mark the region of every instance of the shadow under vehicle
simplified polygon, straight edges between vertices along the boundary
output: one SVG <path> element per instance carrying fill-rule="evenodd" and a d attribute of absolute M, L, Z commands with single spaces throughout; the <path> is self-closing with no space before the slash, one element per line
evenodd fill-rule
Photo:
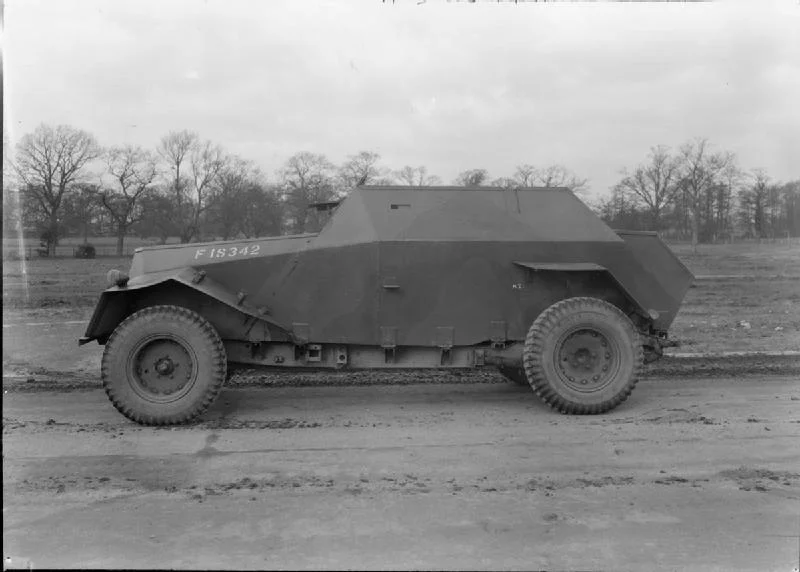
<path fill-rule="evenodd" d="M 538 396 L 561 413 L 588 414 L 609 411 L 627 398 L 636 384 L 643 362 L 658 358 L 668 341 L 667 332 L 694 277 L 654 233 L 612 231 L 569 190 L 560 188 L 357 187 L 344 199 L 318 234 L 142 248 L 136 250 L 129 273 L 112 271 L 81 344 L 94 340 L 103 345 L 102 380 L 111 402 L 128 418 L 144 424 L 184 423 L 202 413 L 213 402 L 229 374 L 240 367 L 317 368 L 336 370 L 411 368 L 497 368 L 511 380 L 530 385 Z"/>

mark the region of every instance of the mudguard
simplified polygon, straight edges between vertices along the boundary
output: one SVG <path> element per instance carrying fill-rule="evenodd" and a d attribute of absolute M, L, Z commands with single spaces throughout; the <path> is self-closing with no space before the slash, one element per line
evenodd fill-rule
<path fill-rule="evenodd" d="M 234 293 L 206 275 L 205 271 L 190 267 L 183 268 L 137 276 L 130 279 L 126 285 L 110 287 L 102 293 L 84 336 L 79 339 L 79 346 L 94 340 L 103 343 L 111 333 L 131 312 L 134 301 L 145 292 L 157 287 L 171 283 L 187 287 L 232 309 L 239 315 L 248 317 L 237 330 L 241 330 L 243 339 L 247 339 L 254 326 L 260 323 L 265 326 L 258 329 L 259 335 L 254 338 L 260 341 L 268 341 L 277 332 L 285 333 L 282 337 L 291 338 L 290 331 L 269 316 L 269 307 L 255 307 L 247 302 L 247 292 Z"/>
<path fill-rule="evenodd" d="M 567 272 L 598 272 L 606 274 L 625 296 L 641 316 L 650 319 L 654 319 L 658 315 L 651 314 L 652 311 L 645 308 L 641 301 L 636 298 L 609 269 L 601 265 L 594 263 L 581 262 L 577 263 L 549 263 L 527 262 L 514 261 L 515 265 L 534 271 Z"/>

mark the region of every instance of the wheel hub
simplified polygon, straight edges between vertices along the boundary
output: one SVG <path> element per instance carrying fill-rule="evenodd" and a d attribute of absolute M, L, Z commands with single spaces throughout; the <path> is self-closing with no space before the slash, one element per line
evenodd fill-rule
<path fill-rule="evenodd" d="M 152 395 L 159 396 L 169 396 L 182 390 L 192 378 L 192 359 L 187 349 L 176 340 L 160 338 L 145 343 L 135 354 L 133 366 L 133 371 L 141 389 Z"/>
<path fill-rule="evenodd" d="M 168 375 L 172 373 L 175 369 L 175 365 L 169 357 L 165 356 L 156 362 L 155 367 L 156 371 L 161 375 Z"/>
<path fill-rule="evenodd" d="M 614 357 L 607 339 L 603 334 L 597 331 L 588 329 L 580 329 L 570 333 L 562 341 L 558 355 L 558 363 L 561 376 L 570 387 L 582 391 L 593 391 L 600 388 L 610 381 Z"/>

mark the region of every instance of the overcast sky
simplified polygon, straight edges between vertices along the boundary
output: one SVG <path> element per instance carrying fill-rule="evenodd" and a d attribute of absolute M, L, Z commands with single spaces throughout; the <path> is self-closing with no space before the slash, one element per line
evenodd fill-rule
<path fill-rule="evenodd" d="M 619 170 L 643 161 L 651 145 L 677 146 L 693 136 L 707 136 L 717 148 L 735 152 L 744 168 L 764 167 L 777 180 L 800 178 L 800 2 L 793 0 L 699 3 L 587 3 L 527 4 L 401 0 L 385 4 L 377 0 L 330 1 L 158 0 L 6 0 L 3 44 L 6 124 L 12 144 L 40 123 L 68 124 L 91 131 L 103 145 L 133 143 L 152 148 L 168 130 L 190 129 L 259 164 L 270 175 L 293 153 L 303 150 L 323 153 L 336 163 L 361 150 L 377 151 L 388 168 L 424 165 L 448 183 L 465 168 L 487 168 L 492 177 L 512 175 L 515 165 L 561 163 L 589 179 L 593 193 L 604 192 L 619 179 Z"/>

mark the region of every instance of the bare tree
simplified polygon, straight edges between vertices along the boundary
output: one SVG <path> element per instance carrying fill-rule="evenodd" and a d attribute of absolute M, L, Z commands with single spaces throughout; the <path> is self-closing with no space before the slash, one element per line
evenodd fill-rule
<path fill-rule="evenodd" d="M 394 173 L 395 177 L 401 182 L 411 186 L 428 186 L 441 184 L 441 179 L 435 175 L 428 175 L 426 166 L 413 167 L 409 166 L 405 166 Z"/>
<path fill-rule="evenodd" d="M 247 237 L 276 236 L 280 234 L 283 220 L 282 206 L 278 190 L 262 183 L 251 183 L 244 191 L 242 197 L 243 203 L 247 205 L 247 209 L 239 223 L 242 233 Z"/>
<path fill-rule="evenodd" d="M 347 159 L 338 169 L 338 178 L 345 193 L 357 186 L 375 184 L 386 184 L 388 182 L 389 169 L 377 165 L 380 160 L 380 155 L 376 153 L 367 151 L 362 151 L 354 155 L 350 155 Z"/>
<path fill-rule="evenodd" d="M 531 164 L 527 164 L 518 165 L 511 179 L 516 187 L 564 187 L 568 188 L 577 194 L 582 194 L 588 189 L 588 179 L 581 178 L 565 167 L 557 164 L 551 165 L 544 168 L 538 168 Z M 511 186 L 510 182 L 506 181 L 506 184 L 500 186 Z"/>
<path fill-rule="evenodd" d="M 511 177 L 498 177 L 500 178 L 493 179 L 490 184 L 494 187 L 499 187 L 507 190 L 520 188 L 521 186 L 515 178 Z"/>
<path fill-rule="evenodd" d="M 299 152 L 287 160 L 284 166 L 278 173 L 286 207 L 289 227 L 291 232 L 302 233 L 318 226 L 320 222 L 317 211 L 310 212 L 309 205 L 332 200 L 337 196 L 333 181 L 334 167 L 324 155 L 307 152 Z"/>
<path fill-rule="evenodd" d="M 166 166 L 169 173 L 167 178 L 169 198 L 172 204 L 172 220 L 182 241 L 187 226 L 184 222 L 189 216 L 191 209 L 191 204 L 189 172 L 190 171 L 189 158 L 190 154 L 199 145 L 199 137 L 197 133 L 186 130 L 170 132 L 161 139 L 157 152 Z"/>
<path fill-rule="evenodd" d="M 628 191 L 645 205 L 650 217 L 653 230 L 660 230 L 664 210 L 672 201 L 676 190 L 679 171 L 678 161 L 670 154 L 668 148 L 663 145 L 651 148 L 647 163 L 637 166 L 631 174 L 623 169 L 623 178 L 619 184 L 624 189 Z"/>
<path fill-rule="evenodd" d="M 532 165 L 528 164 L 518 165 L 512 178 L 519 187 L 532 187 L 536 185 L 536 181 L 538 174 L 538 170 Z"/>
<path fill-rule="evenodd" d="M 536 171 L 533 181 L 535 185 L 546 187 L 564 187 L 569 188 L 574 194 L 582 194 L 588 189 L 588 179 L 581 178 L 565 167 L 561 165 L 554 164 Z"/>
<path fill-rule="evenodd" d="M 219 173 L 217 183 L 209 201 L 209 217 L 216 230 L 225 241 L 242 230 L 242 220 L 246 217 L 251 206 L 246 195 L 248 190 L 261 184 L 263 176 L 251 161 L 245 160 L 238 156 L 234 155 L 227 158 L 223 167 Z"/>
<path fill-rule="evenodd" d="M 114 221 L 116 233 L 116 254 L 122 257 L 124 248 L 124 239 L 131 226 L 141 218 L 140 198 L 151 189 L 158 174 L 156 159 L 152 153 L 139 147 L 127 146 L 109 148 L 104 154 L 106 165 L 106 173 L 112 186 L 104 189 L 100 195 L 102 204 Z"/>
<path fill-rule="evenodd" d="M 782 217 L 783 219 L 782 230 L 788 236 L 795 237 L 800 236 L 800 180 L 796 180 L 785 183 L 781 186 L 781 191 L 783 210 Z"/>
<path fill-rule="evenodd" d="M 739 187 L 743 178 L 743 174 L 740 168 L 734 162 L 730 162 L 722 172 L 720 183 L 717 185 L 714 200 L 714 207 L 713 221 L 716 236 L 726 236 L 730 237 L 732 231 L 731 226 L 731 216 L 734 200 L 734 190 Z"/>
<path fill-rule="evenodd" d="M 453 182 L 454 185 L 466 187 L 479 187 L 484 185 L 488 178 L 488 171 L 485 169 L 470 169 L 472 170 L 467 170 L 460 173 Z"/>
<path fill-rule="evenodd" d="M 99 155 L 99 151 L 95 138 L 87 132 L 64 124 L 54 127 L 42 124 L 31 133 L 23 136 L 16 149 L 15 171 L 24 186 L 25 191 L 36 201 L 46 219 L 48 253 L 54 256 L 59 232 L 59 219 L 65 194 L 73 183 L 79 182 L 88 164 Z"/>
<path fill-rule="evenodd" d="M 761 238 L 768 236 L 769 221 L 767 215 L 770 190 L 770 178 L 764 169 L 753 169 L 751 176 L 753 182 L 740 195 L 742 221 L 748 233 L 756 237 Z"/>
<path fill-rule="evenodd" d="M 200 220 L 208 206 L 208 199 L 226 163 L 226 156 L 222 148 L 206 140 L 194 149 L 190 157 L 192 172 L 193 209 L 187 231 L 181 237 L 182 242 L 189 242 L 200 235 Z"/>
<path fill-rule="evenodd" d="M 613 228 L 636 229 L 641 228 L 642 218 L 642 212 L 638 209 L 632 194 L 628 189 L 624 188 L 618 183 L 611 190 L 610 196 L 606 197 L 601 197 L 598 201 L 592 208 L 603 220 L 607 224 Z"/>
<path fill-rule="evenodd" d="M 692 248 L 696 251 L 699 238 L 700 221 L 703 204 L 702 200 L 720 181 L 720 177 L 727 167 L 735 162 L 735 158 L 731 153 L 723 152 L 712 152 L 707 138 L 697 138 L 681 146 L 679 153 L 681 185 L 688 203 L 689 212 L 691 217 L 691 232 Z"/>
<path fill-rule="evenodd" d="M 184 130 L 179 132 L 171 132 L 162 139 L 158 149 L 159 154 L 171 172 L 168 182 L 174 204 L 174 212 L 181 242 L 185 243 L 193 240 L 199 235 L 201 218 L 208 206 L 208 198 L 225 163 L 225 156 L 221 147 L 209 141 L 201 141 L 196 133 Z"/>
<path fill-rule="evenodd" d="M 179 235 L 180 231 L 174 215 L 175 203 L 169 190 L 161 188 L 154 187 L 152 191 L 143 195 L 140 199 L 141 218 L 131 226 L 138 236 L 144 238 L 156 236 L 162 244 L 166 244 L 169 237 Z"/>
<path fill-rule="evenodd" d="M 98 221 L 98 216 L 103 207 L 100 198 L 100 189 L 98 185 L 93 183 L 76 183 L 70 193 L 65 194 L 63 208 L 63 225 L 66 232 L 78 232 L 83 238 L 84 244 L 88 243 L 89 232 Z"/>

